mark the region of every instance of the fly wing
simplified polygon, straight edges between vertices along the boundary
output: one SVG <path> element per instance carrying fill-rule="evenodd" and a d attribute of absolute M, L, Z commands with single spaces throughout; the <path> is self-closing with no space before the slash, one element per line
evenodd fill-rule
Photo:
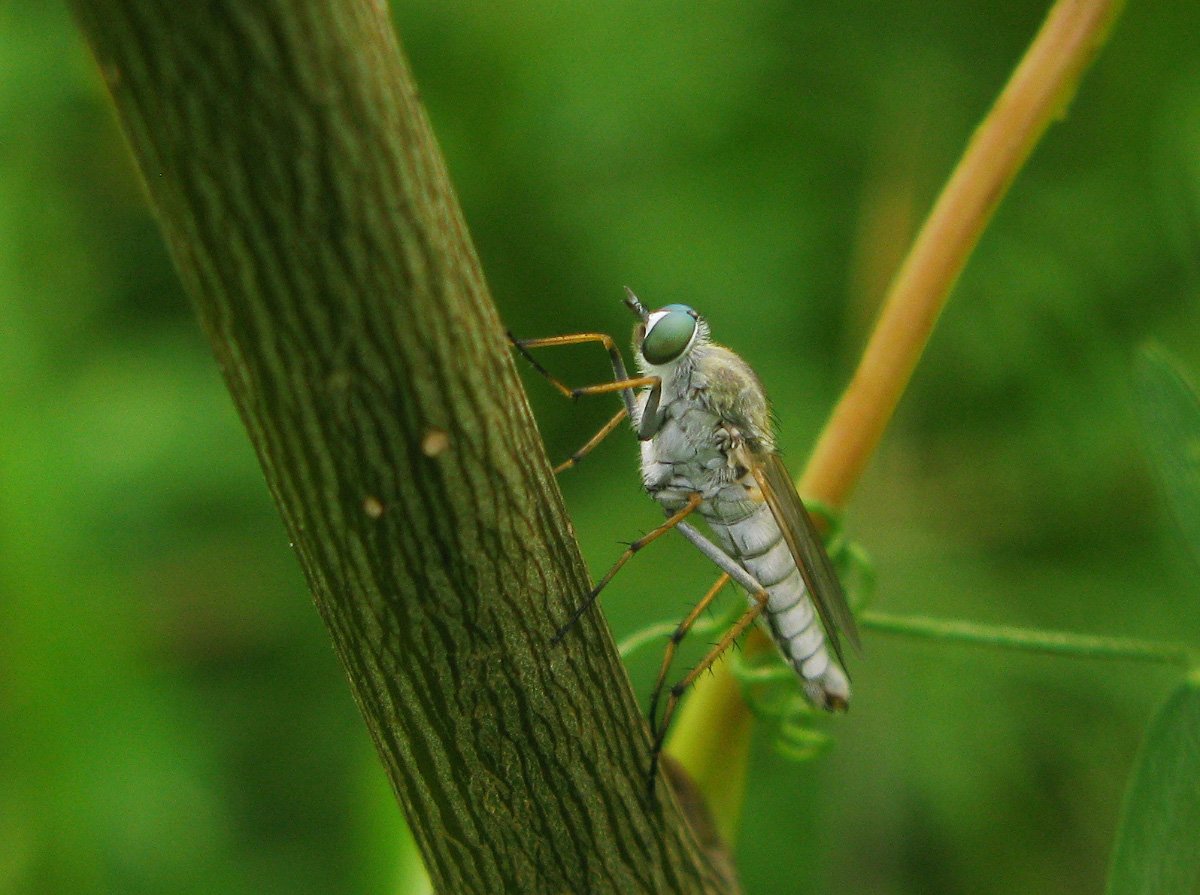
<path fill-rule="evenodd" d="M 819 614 L 828 639 L 841 664 L 845 664 L 838 634 L 844 633 L 856 649 L 861 649 L 858 631 L 841 585 L 819 533 L 798 494 L 793 480 L 786 469 L 779 454 L 772 452 L 755 455 L 750 469 L 779 527 Z"/>

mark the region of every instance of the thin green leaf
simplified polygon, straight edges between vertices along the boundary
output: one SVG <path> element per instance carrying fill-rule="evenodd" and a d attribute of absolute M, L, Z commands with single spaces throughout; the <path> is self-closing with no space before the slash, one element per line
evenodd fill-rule
<path fill-rule="evenodd" d="M 1139 399 L 1139 409 L 1151 455 L 1172 512 L 1194 557 L 1200 563 L 1200 398 L 1181 372 L 1179 364 L 1160 347 L 1152 345 L 1141 349 L 1135 365 L 1135 383 Z"/>
<path fill-rule="evenodd" d="M 1200 678 L 1194 673 L 1169 699 L 1150 727 L 1125 799 L 1121 824 L 1109 876 L 1107 895 L 1192 895 L 1200 878 Z"/>

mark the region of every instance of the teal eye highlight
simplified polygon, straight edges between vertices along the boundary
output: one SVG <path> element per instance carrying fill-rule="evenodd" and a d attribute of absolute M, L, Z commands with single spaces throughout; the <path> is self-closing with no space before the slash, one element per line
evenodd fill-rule
<path fill-rule="evenodd" d="M 666 306 L 650 315 L 647 322 L 647 330 L 641 349 L 644 359 L 652 365 L 660 365 L 668 363 L 678 358 L 690 343 L 695 333 L 697 321 L 695 312 L 687 306 L 676 304 Z"/>

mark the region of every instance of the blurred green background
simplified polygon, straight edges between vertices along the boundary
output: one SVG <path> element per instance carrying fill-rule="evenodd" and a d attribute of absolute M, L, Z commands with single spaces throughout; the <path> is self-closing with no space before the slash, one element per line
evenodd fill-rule
<path fill-rule="evenodd" d="M 395 892 L 402 871 L 402 825 L 239 423 L 170 265 L 86 51 L 59 2 L 4 0 L 0 23 L 0 892 Z M 521 335 L 630 328 L 620 288 L 628 283 L 651 305 L 688 301 L 759 370 L 777 406 L 783 445 L 796 472 L 855 362 L 887 280 L 959 152 L 1042 20 L 1045 3 L 561 3 L 532 0 L 503 9 L 404 0 L 394 12 L 504 320 Z M 1200 368 L 1200 5 L 1183 1 L 1131 4 L 1066 117 L 1048 133 L 977 249 L 847 518 L 850 533 L 875 557 L 878 609 L 1196 642 L 1196 573 L 1168 521 L 1140 443 L 1130 371 L 1135 346 L 1152 338 Z M 824 725 L 835 746 L 815 763 L 789 764 L 761 742 L 754 753 L 739 860 L 748 893 L 1093 893 L 1101 890 L 1123 789 L 1143 727 L 1177 675 L 1154 667 L 1027 656 L 867 634 L 853 712 Z M 614 437 L 561 482 L 594 572 L 660 517 L 639 489 L 632 437 Z M 638 558 L 605 594 L 604 608 L 617 636 L 683 613 L 714 575 L 680 540 Z M 532 376 L 526 378 L 551 458 L 564 458 L 615 409 L 615 400 L 570 406 Z M 603 354 L 587 347 L 543 358 L 578 384 L 605 377 Z M 651 648 L 631 662 L 633 683 L 644 699 L 659 657 Z"/>

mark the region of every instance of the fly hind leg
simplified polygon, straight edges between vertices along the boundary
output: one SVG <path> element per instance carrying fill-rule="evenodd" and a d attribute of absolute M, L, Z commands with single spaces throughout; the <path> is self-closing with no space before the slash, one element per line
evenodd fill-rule
<path fill-rule="evenodd" d="M 652 798 L 654 793 L 660 756 L 663 749 L 667 732 L 676 709 L 682 696 L 700 674 L 708 670 L 714 663 L 745 631 L 766 609 L 769 597 L 765 589 L 760 589 L 751 595 L 753 603 L 726 632 L 695 667 L 669 689 L 661 723 L 654 732 L 647 790 Z M 723 585 L 724 581 L 719 579 L 718 584 Z M 714 589 L 710 594 L 715 595 Z"/>
<path fill-rule="evenodd" d="M 658 726 L 658 706 L 669 670 L 679 646 L 703 612 L 707 610 L 723 587 L 730 581 L 730 576 L 724 572 L 680 623 L 672 634 L 665 650 L 651 696 L 648 715 L 652 734 L 657 736 Z"/>

